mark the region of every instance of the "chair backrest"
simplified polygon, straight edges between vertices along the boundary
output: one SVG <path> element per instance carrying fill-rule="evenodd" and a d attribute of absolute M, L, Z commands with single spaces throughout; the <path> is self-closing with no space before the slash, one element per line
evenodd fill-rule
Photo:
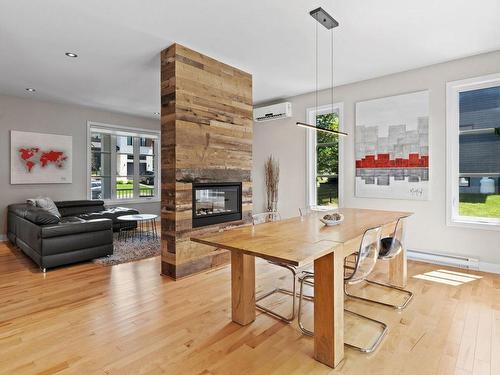
<path fill-rule="evenodd" d="M 300 207 L 299 209 L 299 213 L 300 217 L 303 217 L 311 214 L 312 212 L 311 207 Z"/>
<path fill-rule="evenodd" d="M 310 206 L 304 207 L 299 208 L 299 213 L 301 217 L 306 216 L 311 214 L 324 213 L 337 210 L 337 208 L 335 207 L 329 206 L 314 205 Z"/>
<path fill-rule="evenodd" d="M 269 222 L 277 221 L 281 220 L 281 216 L 279 212 L 275 211 L 276 212 L 267 212 L 263 213 L 255 214 L 252 215 L 252 225 L 256 225 Z"/>
<path fill-rule="evenodd" d="M 402 217 L 397 220 L 392 236 L 382 239 L 381 247 L 382 245 L 381 254 L 381 258 L 392 258 L 397 255 L 402 251 L 403 247 L 404 225 L 406 217 Z"/>
<path fill-rule="evenodd" d="M 350 283 L 355 283 L 364 280 L 372 271 L 376 263 L 379 254 L 381 235 L 381 227 L 377 227 L 366 230 L 362 238 L 359 250 L 356 258 L 356 262 L 351 273 L 344 276 L 344 280 Z"/>

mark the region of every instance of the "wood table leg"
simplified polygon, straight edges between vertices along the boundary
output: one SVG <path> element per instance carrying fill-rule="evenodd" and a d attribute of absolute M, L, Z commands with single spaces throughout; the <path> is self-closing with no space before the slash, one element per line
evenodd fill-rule
<path fill-rule="evenodd" d="M 314 265 L 314 358 L 327 366 L 335 367 L 341 362 L 344 356 L 344 305 L 343 274 L 344 260 L 342 248 L 340 245 L 331 253 L 315 260 Z"/>
<path fill-rule="evenodd" d="M 255 320 L 256 313 L 255 310 L 255 257 L 250 255 L 246 255 L 239 252 L 232 251 L 231 254 L 231 285 L 232 307 L 232 321 L 241 325 L 245 325 L 249 324 Z"/>
<path fill-rule="evenodd" d="M 389 281 L 391 285 L 402 288 L 405 288 L 407 284 L 407 258 L 406 249 L 403 249 L 397 256 L 390 260 L 389 265 Z"/>

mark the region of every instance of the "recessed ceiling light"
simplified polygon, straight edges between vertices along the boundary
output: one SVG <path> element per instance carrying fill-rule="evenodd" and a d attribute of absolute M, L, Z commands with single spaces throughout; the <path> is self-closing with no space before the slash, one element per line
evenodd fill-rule
<path fill-rule="evenodd" d="M 160 112 L 155 112 L 152 114 L 156 115 L 160 115 Z"/>
<path fill-rule="evenodd" d="M 74 58 L 78 57 L 78 55 L 74 53 L 68 52 L 67 52 L 64 54 L 68 57 Z"/>
<path fill-rule="evenodd" d="M 36 89 L 32 88 L 26 88 L 25 90 L 32 93 L 36 92 Z"/>

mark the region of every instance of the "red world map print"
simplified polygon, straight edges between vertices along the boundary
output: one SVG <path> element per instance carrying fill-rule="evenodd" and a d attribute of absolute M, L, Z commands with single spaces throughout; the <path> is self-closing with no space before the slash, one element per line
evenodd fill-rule
<path fill-rule="evenodd" d="M 47 151 L 43 151 L 37 147 L 33 147 L 29 148 L 21 148 L 18 150 L 21 160 L 23 161 L 28 172 L 31 172 L 34 166 L 38 164 L 43 168 L 51 164 L 55 165 L 57 168 L 61 168 L 64 166 L 64 162 L 69 158 L 61 151 L 51 150 Z"/>

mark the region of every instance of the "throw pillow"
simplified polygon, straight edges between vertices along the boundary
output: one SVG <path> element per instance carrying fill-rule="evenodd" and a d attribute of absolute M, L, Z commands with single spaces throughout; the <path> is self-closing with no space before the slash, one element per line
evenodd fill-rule
<path fill-rule="evenodd" d="M 37 207 L 41 208 L 47 211 L 53 215 L 61 219 L 61 215 L 57 207 L 51 198 L 45 197 L 42 198 L 30 199 L 29 198 L 27 202 L 30 204 L 34 204 L 31 202 L 34 202 L 36 206 Z"/>

